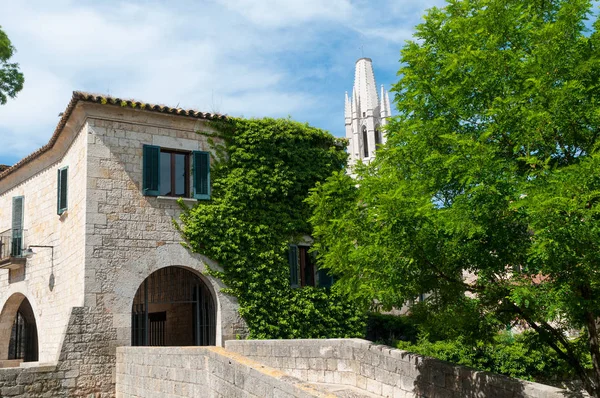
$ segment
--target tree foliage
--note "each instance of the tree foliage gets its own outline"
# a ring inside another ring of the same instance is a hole
[[[17,63],[10,63],[9,61],[16,51],[8,37],[2,30],[0,26],[0,104],[2,105],[6,104],[8,97],[14,98],[18,92],[22,90],[24,82],[24,75],[19,71],[19,67]]]
[[[427,335],[423,335],[415,342],[400,341],[396,344],[398,348],[484,371],[488,371],[512,377],[533,381],[560,385],[562,381],[567,380],[575,376],[573,370],[546,344],[540,343],[537,335],[530,332],[525,332],[514,336],[509,333],[501,333],[495,336],[492,341],[481,340],[474,343],[460,336],[455,339],[430,341]]]
[[[444,8],[431,8],[416,30],[416,39],[403,48],[399,82],[394,87],[398,115],[388,123],[387,142],[371,165],[357,167],[358,182],[339,171],[316,189],[310,199],[320,262],[337,274],[340,290],[367,303],[374,298],[384,306],[398,306],[422,293],[432,293],[425,305],[428,321],[473,341],[487,335],[489,340],[509,323],[528,327],[572,367],[592,396],[600,397],[600,358],[598,322],[600,311],[600,272],[599,161],[600,39],[597,21],[586,29],[592,6],[587,0],[450,0]],[[567,337],[569,330],[584,328],[594,371],[588,373],[585,361]]]
[[[346,159],[343,144],[325,131],[285,119],[259,119],[248,120],[231,118],[226,122],[214,124],[218,131],[212,138],[216,151],[220,156],[211,167],[212,201],[200,202],[182,215],[180,229],[190,248],[218,262],[222,270],[212,269],[212,274],[220,278],[228,287],[227,291],[238,299],[241,314],[248,324],[252,338],[291,338],[352,337],[361,335],[364,328],[364,312],[335,290],[310,287],[291,289],[288,259],[289,244],[313,232],[308,221],[311,211],[305,200],[314,184],[325,180],[333,171],[342,169]]]

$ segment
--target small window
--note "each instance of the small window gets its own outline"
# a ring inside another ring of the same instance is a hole
[[[143,152],[143,193],[147,196],[193,197],[197,199],[210,199],[210,153],[199,151],[187,152],[168,149],[150,145],[144,145]]]
[[[363,144],[364,158],[365,158],[369,157],[368,140],[367,134],[367,130],[366,126],[363,126],[362,131],[363,140]]]
[[[378,145],[382,144],[382,136],[380,130],[377,128],[376,127],[375,134],[375,140],[376,146],[380,146]]]
[[[189,184],[190,176],[189,153],[185,153],[162,149],[160,150],[160,170],[159,195],[164,196],[189,197]]]
[[[63,167],[58,170],[57,196],[57,211],[58,215],[62,215],[66,211],[68,207],[67,201],[68,187],[68,167]]]
[[[317,270],[316,266],[316,262],[313,254],[309,252],[310,248],[309,246],[290,245],[289,254],[290,278],[292,288],[293,287],[302,287],[306,286],[321,287],[330,287],[333,282],[333,278],[324,270]]]

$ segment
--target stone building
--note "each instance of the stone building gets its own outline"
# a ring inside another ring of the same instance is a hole
[[[375,152],[378,145],[385,143],[386,139],[385,134],[382,130],[391,114],[389,95],[382,85],[380,96],[378,96],[371,58],[361,58],[356,62],[354,85],[351,98],[345,93],[345,121],[346,137],[349,142],[348,148],[349,158],[349,169],[360,160],[364,163],[369,163],[375,156]]]
[[[114,389],[115,347],[125,345],[220,345],[246,330],[239,316],[235,299],[221,293],[222,283],[206,274],[210,259],[191,253],[181,245],[181,238],[173,223],[182,209],[177,199],[188,205],[210,198],[210,160],[212,155],[205,136],[196,131],[211,131],[211,121],[223,116],[130,101],[75,91],[48,144],[0,173],[0,280],[0,363],[7,367],[26,362],[58,365],[56,378],[68,396],[86,396],[91,393],[110,394]]]

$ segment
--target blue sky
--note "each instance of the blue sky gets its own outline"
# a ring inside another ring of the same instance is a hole
[[[397,79],[400,50],[427,8],[443,5],[443,0],[239,0],[154,1],[30,0],[26,1],[0,0],[0,24],[18,50],[15,59],[25,75],[25,87],[18,97],[0,108],[0,164],[12,164],[47,143],[74,89],[169,105],[247,117],[288,117],[328,130],[337,136],[344,136],[344,91],[351,91],[355,61],[362,56],[372,57],[378,86],[383,83],[388,90]]]

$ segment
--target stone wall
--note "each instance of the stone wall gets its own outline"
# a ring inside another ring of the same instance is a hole
[[[24,268],[13,272],[13,278],[9,278],[9,269],[0,269],[0,361],[7,358],[8,341],[18,305],[26,297],[34,312],[38,331],[39,347],[39,358],[41,362],[56,362],[60,352],[61,344],[73,306],[83,306],[85,229],[87,127],[76,124],[73,130],[65,133],[65,137],[57,143],[52,153],[46,153],[36,162],[32,162],[0,182],[0,232],[12,228],[12,198],[18,196],[24,196],[24,213],[25,245],[43,245],[54,246],[53,250],[49,248],[34,248],[36,255],[27,259]],[[68,166],[68,210],[61,215],[57,215],[57,169]]]
[[[176,198],[144,196],[142,190],[143,145],[152,145],[179,151],[211,150],[207,138],[196,131],[211,131],[210,123],[205,120],[147,112],[142,110],[95,104],[83,104],[87,116],[88,133],[87,181],[88,189],[87,202],[85,292],[85,306],[110,313],[117,331],[118,345],[130,345],[132,299],[143,281],[153,272],[163,267],[172,266],[184,267],[196,273],[212,291],[217,309],[217,323],[216,344],[221,345],[223,341],[244,333],[245,324],[238,314],[235,299],[220,292],[223,285],[207,273],[207,266],[218,266],[206,258],[191,254],[181,246],[181,236],[173,224],[182,210]],[[186,198],[185,203],[191,207],[197,200]]]
[[[57,371],[56,366],[40,366],[42,367],[22,368],[12,368],[0,369],[0,396],[5,397],[33,398],[52,397],[66,397],[62,384],[64,376],[64,372]]]
[[[89,308],[77,307],[72,310],[66,331],[58,364],[41,366],[37,363],[23,363],[21,367],[0,369],[0,397],[34,398],[63,397],[109,398],[114,396],[115,387],[113,372],[115,365],[115,352],[116,348],[112,342],[116,339],[116,330],[112,326],[112,320],[109,315],[91,311]]]
[[[233,351],[277,369],[307,382],[341,384],[359,388],[383,397],[445,397],[546,398],[565,397],[566,391],[545,385],[523,381],[454,365],[441,361],[359,339],[330,339],[328,340],[235,340],[227,341],[225,346],[229,351]]]
[[[219,347],[118,347],[117,352],[117,374],[116,395],[120,398],[190,397],[225,398],[287,398],[332,397],[326,392],[279,371],[225,350]]]
[[[54,256],[50,249],[35,249],[38,253],[27,261],[24,275],[16,275],[9,282],[9,270],[0,270],[0,361],[6,359],[11,330],[18,307],[25,298],[29,301],[35,315],[39,339],[39,363],[58,363],[57,377],[66,396],[114,396],[114,371],[116,346],[131,345],[131,318],[133,299],[142,282],[157,269],[172,266],[183,267],[195,272],[206,284],[214,297],[216,309],[216,344],[246,333],[245,323],[238,314],[236,299],[221,293],[222,283],[207,275],[207,268],[219,266],[203,256],[193,254],[181,246],[181,238],[173,223],[182,210],[175,198],[144,197],[141,190],[143,144],[150,144],[183,151],[209,150],[206,138],[197,134],[198,130],[211,130],[208,121],[100,104],[78,103],[54,147],[0,181],[0,231],[11,228],[12,200],[14,196],[24,195],[25,211],[26,245],[50,245],[54,247]],[[57,168],[69,166],[68,209],[62,216],[57,215]],[[194,205],[195,199],[185,199],[185,204]]]

